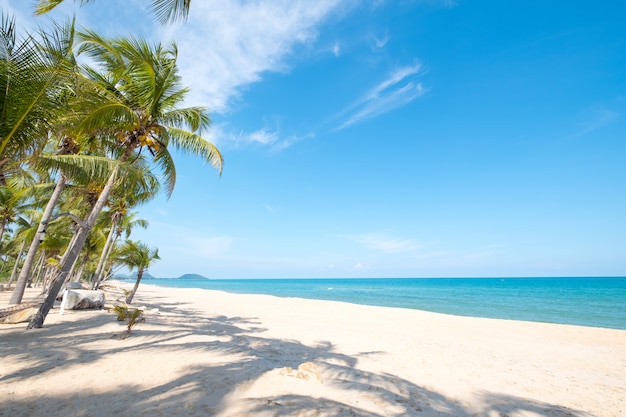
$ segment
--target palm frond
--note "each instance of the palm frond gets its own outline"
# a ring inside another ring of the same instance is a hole
[[[84,116],[78,128],[81,131],[86,133],[101,130],[117,131],[124,130],[130,130],[130,127],[138,121],[137,114],[125,104],[121,103],[105,103],[89,110]]]
[[[191,0],[152,0],[152,5],[153,11],[158,21],[163,24],[174,23],[174,22],[186,20],[188,16]],[[59,6],[65,0],[39,0],[35,7],[35,15],[41,15],[47,13]],[[93,0],[80,0],[81,5],[93,2]]]
[[[176,171],[174,162],[172,157],[170,153],[166,147],[161,147],[156,153],[154,159],[157,166],[161,169],[162,173],[163,180],[165,184],[165,191],[168,198],[172,195],[175,186],[176,180]]]
[[[3,19],[0,31],[0,89],[2,96],[2,107],[0,111],[0,155],[10,154],[13,160],[21,158],[40,143],[32,138],[45,139],[47,129],[59,115],[62,107],[56,102],[64,96],[58,93],[65,87],[67,77],[72,75],[73,57],[71,50],[74,35],[73,22],[66,25],[55,25],[50,34],[40,31],[41,41],[37,42],[31,37],[17,41],[14,33],[15,29],[10,20]]]
[[[77,32],[78,43],[76,53],[78,56],[85,54],[89,57],[97,60],[100,65],[104,65],[106,70],[111,70],[112,68],[116,68],[123,64],[123,58],[111,40],[104,37],[100,34],[92,30],[86,29]]]
[[[158,193],[161,185],[159,179],[150,169],[145,160],[139,160],[132,163],[124,164],[122,168],[118,179],[119,185],[115,190],[112,198],[119,198],[124,200],[126,204],[130,207],[144,203],[155,197]]]
[[[223,166],[223,158],[218,148],[213,144],[200,136],[181,129],[173,128],[169,128],[168,133],[170,144],[183,153],[191,154],[199,157],[212,166],[221,174]]]
[[[172,110],[165,113],[160,117],[161,124],[180,128],[188,128],[191,132],[200,134],[206,130],[211,124],[211,120],[207,113],[206,108],[197,106],[195,107],[190,107]]]
[[[42,155],[33,163],[37,168],[51,172],[63,172],[68,178],[81,183],[87,183],[91,181],[105,181],[115,167],[121,163],[106,157],[89,155],[63,155],[49,154]]]
[[[41,15],[47,13],[55,8],[63,2],[65,0],[39,0],[36,6],[35,7],[35,14],[37,15]]]
[[[164,24],[186,20],[188,16],[191,0],[153,0],[153,9],[158,21]]]

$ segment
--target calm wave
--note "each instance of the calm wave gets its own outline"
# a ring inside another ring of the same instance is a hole
[[[235,293],[250,293],[289,297],[339,301],[377,306],[409,308],[457,315],[568,324],[619,329],[626,329],[626,278],[589,277],[585,278],[469,278],[444,279],[440,278],[422,279],[280,279],[211,280],[207,279],[151,279],[144,282],[155,285],[188,288],[198,288],[220,290]]]

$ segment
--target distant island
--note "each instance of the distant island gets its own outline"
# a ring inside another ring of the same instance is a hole
[[[142,280],[149,280],[170,279],[189,280],[210,279],[198,274],[184,274],[177,278],[161,278],[155,277],[147,272],[143,274]],[[122,274],[118,274],[113,277],[113,279],[124,280],[135,280],[137,276],[134,274],[126,275]]]
[[[200,279],[210,279],[208,278],[198,274],[185,274],[181,276],[175,279],[195,280]]]

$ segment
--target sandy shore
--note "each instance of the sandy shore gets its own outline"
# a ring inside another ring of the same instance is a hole
[[[52,310],[43,329],[25,331],[25,325],[0,325],[0,416],[242,416],[589,416],[626,417],[626,331],[451,316],[418,311],[256,295],[236,295],[206,290],[162,288],[141,284],[134,305],[151,310],[128,339],[111,338],[125,330],[123,325],[108,311],[71,311],[61,316],[57,307]],[[118,288],[109,291],[108,302],[122,294]],[[0,307],[7,305],[9,294],[0,292]]]

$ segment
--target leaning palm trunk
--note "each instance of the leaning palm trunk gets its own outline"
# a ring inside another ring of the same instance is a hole
[[[19,267],[19,262],[21,258],[26,244],[26,240],[24,240],[21,246],[18,254],[16,257],[15,263],[12,272],[11,276],[8,282],[7,287],[10,288],[17,274],[17,271]]]
[[[104,247],[95,272],[94,277],[92,284],[92,289],[97,289],[102,279],[103,274],[105,270],[106,261],[109,256],[112,249],[114,240],[115,230],[117,226],[117,215],[114,215],[112,221],[111,227]]]
[[[0,308],[0,318],[8,316],[26,309],[37,306],[40,303],[36,302],[30,302],[26,303],[23,303],[3,308]]]
[[[48,202],[43,214],[36,233],[32,241],[28,251],[14,290],[11,297],[10,304],[19,304],[22,300],[27,283],[30,277],[30,271],[40,244],[45,234],[46,228],[52,216],[52,213],[59,199],[67,179],[62,173],[58,180],[54,190]]]
[[[77,229],[72,236],[66,250],[60,260],[59,264],[63,264],[65,262],[69,255],[69,248],[73,247],[78,237],[78,233],[80,225],[77,222],[76,227]],[[90,208],[93,210],[93,207]]]
[[[51,278],[52,275],[57,271],[58,271],[57,266],[48,264],[49,265],[45,265],[43,272],[43,278],[41,284],[42,292],[41,290],[40,296],[41,296],[45,295],[48,282]]]
[[[40,307],[37,313],[32,318],[26,329],[41,328],[49,311],[53,306],[56,298],[58,294],[69,275],[86,241],[88,235],[95,223],[98,216],[104,207],[113,189],[119,168],[117,165],[113,170],[96,203],[92,209],[86,221],[80,225],[70,246],[67,250],[62,261],[60,270],[51,285],[44,303]]]
[[[4,232],[7,222],[4,218],[1,223],[0,221],[0,239],[4,236]]]
[[[42,276],[44,273],[44,264],[46,257],[46,252],[47,251],[43,250],[40,255],[39,260],[35,266],[34,271],[37,271],[34,273],[35,279],[31,281],[33,281],[33,286],[35,286],[39,285],[42,280]]]
[[[79,282],[81,279],[86,266],[89,260],[89,256],[85,256],[77,272],[72,275],[71,281],[74,282]]]
[[[144,270],[143,269],[139,269],[137,275],[137,279],[135,284],[133,288],[126,298],[126,302],[127,304],[131,304],[135,294],[137,290],[143,275]]]

